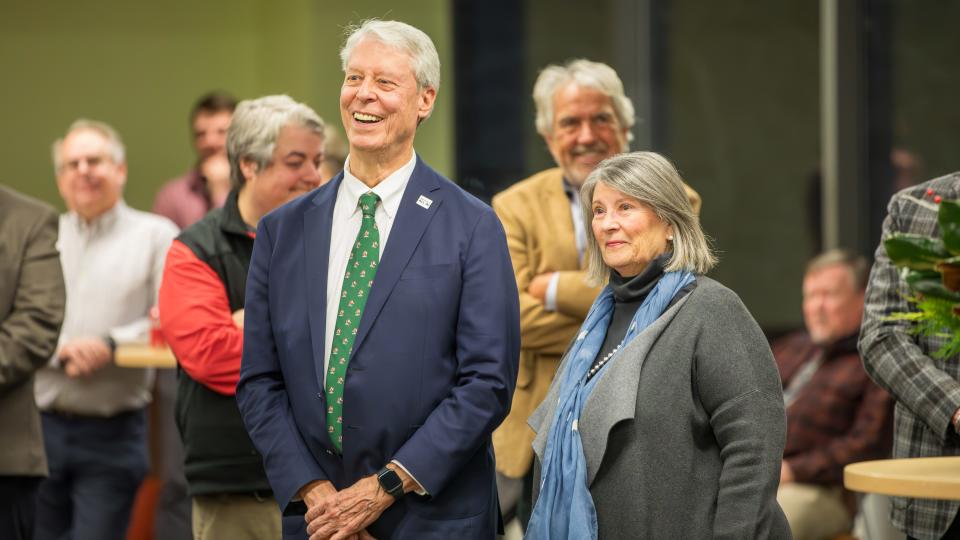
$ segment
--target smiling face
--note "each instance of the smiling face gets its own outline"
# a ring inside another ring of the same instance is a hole
[[[577,187],[581,186],[589,174],[600,161],[627,150],[627,129],[621,125],[615,113],[611,99],[601,91],[569,83],[557,89],[553,101],[553,122],[550,133],[544,136],[549,149],[556,162],[562,169],[567,180]]]
[[[294,125],[287,125],[280,130],[274,147],[271,162],[261,170],[257,170],[256,163],[251,160],[243,160],[240,165],[246,180],[243,190],[252,189],[252,201],[261,215],[315,188],[320,184],[319,167],[323,159],[323,136],[303,127]]]
[[[640,274],[652,260],[666,252],[668,248],[667,238],[672,234],[671,227],[657,216],[649,206],[638,200],[608,186],[601,181],[595,185],[592,202],[592,231],[597,241],[605,264],[615,270],[623,277],[630,277]]]
[[[68,208],[87,221],[93,220],[113,208],[120,199],[126,179],[127,169],[124,163],[116,164],[111,156],[109,139],[98,131],[91,129],[79,129],[67,134],[60,149],[60,161],[57,173],[57,183],[58,189]]]
[[[355,46],[347,63],[340,98],[341,117],[350,146],[351,163],[374,156],[380,161],[404,160],[409,159],[418,123],[430,114],[437,91],[429,87],[418,90],[409,55],[371,38],[365,38]]]
[[[842,264],[834,264],[809,272],[803,279],[803,312],[805,325],[814,343],[821,345],[827,345],[852,334],[857,331],[860,325],[863,312],[864,292],[855,286],[853,273],[850,268]]]

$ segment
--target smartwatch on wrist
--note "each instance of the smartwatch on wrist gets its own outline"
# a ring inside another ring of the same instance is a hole
[[[377,474],[377,479],[380,485],[386,492],[397,500],[399,500],[404,494],[402,481],[398,474],[390,468],[384,467]]]

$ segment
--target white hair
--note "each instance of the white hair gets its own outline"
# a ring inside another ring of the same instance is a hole
[[[572,83],[579,87],[596,89],[610,98],[619,123],[627,130],[627,142],[631,141],[633,136],[630,130],[635,123],[635,111],[632,101],[625,95],[622,81],[614,70],[608,65],[583,59],[574,59],[563,65],[550,65],[541,71],[534,85],[533,94],[536,110],[535,126],[538,132],[545,137],[552,134],[554,118],[554,97],[557,91],[567,84]]]
[[[65,138],[75,131],[86,130],[95,131],[101,135],[106,139],[108,146],[108,151],[111,159],[114,163],[119,165],[125,163],[125,147],[119,134],[113,127],[104,122],[86,119],[81,118],[73,122],[69,127],[65,136],[57,139],[52,145],[51,151],[53,164],[55,173],[59,174],[63,166],[62,159],[62,147]]]
[[[240,167],[241,160],[252,160],[256,163],[258,170],[262,170],[271,163],[276,142],[282,128],[291,125],[305,128],[317,134],[322,138],[324,134],[324,123],[313,109],[285,95],[273,95],[240,102],[233,114],[228,130],[226,143],[231,179],[234,186],[242,186],[246,180]]]
[[[439,91],[440,84],[440,62],[436,47],[428,35],[421,30],[403,22],[395,21],[384,21],[376,19],[367,19],[358,26],[347,27],[348,36],[340,52],[342,70],[346,71],[348,61],[356,45],[365,38],[369,38],[409,55],[419,90],[429,87]]]

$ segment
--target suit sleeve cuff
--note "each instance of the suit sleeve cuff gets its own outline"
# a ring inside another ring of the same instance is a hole
[[[555,312],[557,309],[557,294],[560,276],[559,272],[554,272],[551,277],[545,296],[544,307],[545,311]]]
[[[417,486],[417,489],[413,491],[418,495],[424,496],[428,496],[429,494],[422,486],[413,474],[403,465],[399,461],[395,460],[391,460],[391,463],[402,469],[405,473],[413,479]]]

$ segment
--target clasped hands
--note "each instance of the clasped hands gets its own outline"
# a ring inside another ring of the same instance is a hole
[[[330,481],[315,481],[301,488],[301,495],[308,509],[306,514],[307,530],[310,540],[375,540],[366,530],[394,501],[394,497],[383,490],[375,475],[362,478],[350,487],[338,492]]]

